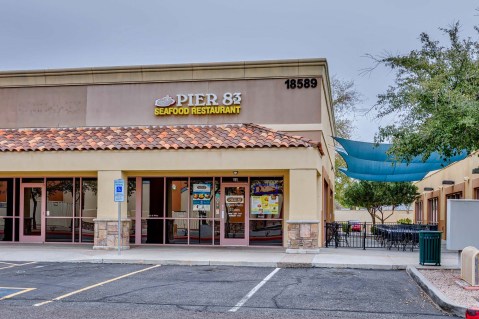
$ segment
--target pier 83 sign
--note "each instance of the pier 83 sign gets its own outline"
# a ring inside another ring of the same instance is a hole
[[[197,94],[177,94],[174,98],[169,95],[155,100],[155,104],[154,115],[158,116],[181,115],[202,115],[225,114],[239,114],[241,109],[241,93],[236,92],[234,93],[226,92],[219,98],[215,93]]]

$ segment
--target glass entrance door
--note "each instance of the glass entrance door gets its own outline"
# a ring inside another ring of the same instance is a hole
[[[25,242],[39,242],[41,243],[45,241],[45,189],[44,184],[29,183],[27,184],[22,184],[20,198],[20,241]]]
[[[221,245],[235,245],[244,246],[248,245],[249,239],[249,193],[248,184],[233,183],[231,184],[222,184],[222,188],[221,192],[222,196],[221,207],[221,237],[220,241]]]

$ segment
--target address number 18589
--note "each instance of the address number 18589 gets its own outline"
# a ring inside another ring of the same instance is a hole
[[[306,88],[304,89],[312,88],[316,88],[318,84],[317,79],[313,78],[306,78],[304,79],[288,79],[284,82],[285,84],[287,89],[299,89]]]

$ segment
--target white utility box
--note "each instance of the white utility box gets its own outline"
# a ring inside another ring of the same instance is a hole
[[[447,219],[446,248],[449,250],[453,250],[460,251],[469,246],[479,247],[479,200],[448,199],[447,202]]]
[[[472,286],[479,286],[479,250],[474,247],[471,246],[464,248],[461,254],[461,278]]]

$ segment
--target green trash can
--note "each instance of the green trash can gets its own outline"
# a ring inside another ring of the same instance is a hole
[[[419,231],[419,263],[422,265],[429,264],[433,264],[440,267],[441,259],[441,239],[442,231]]]

